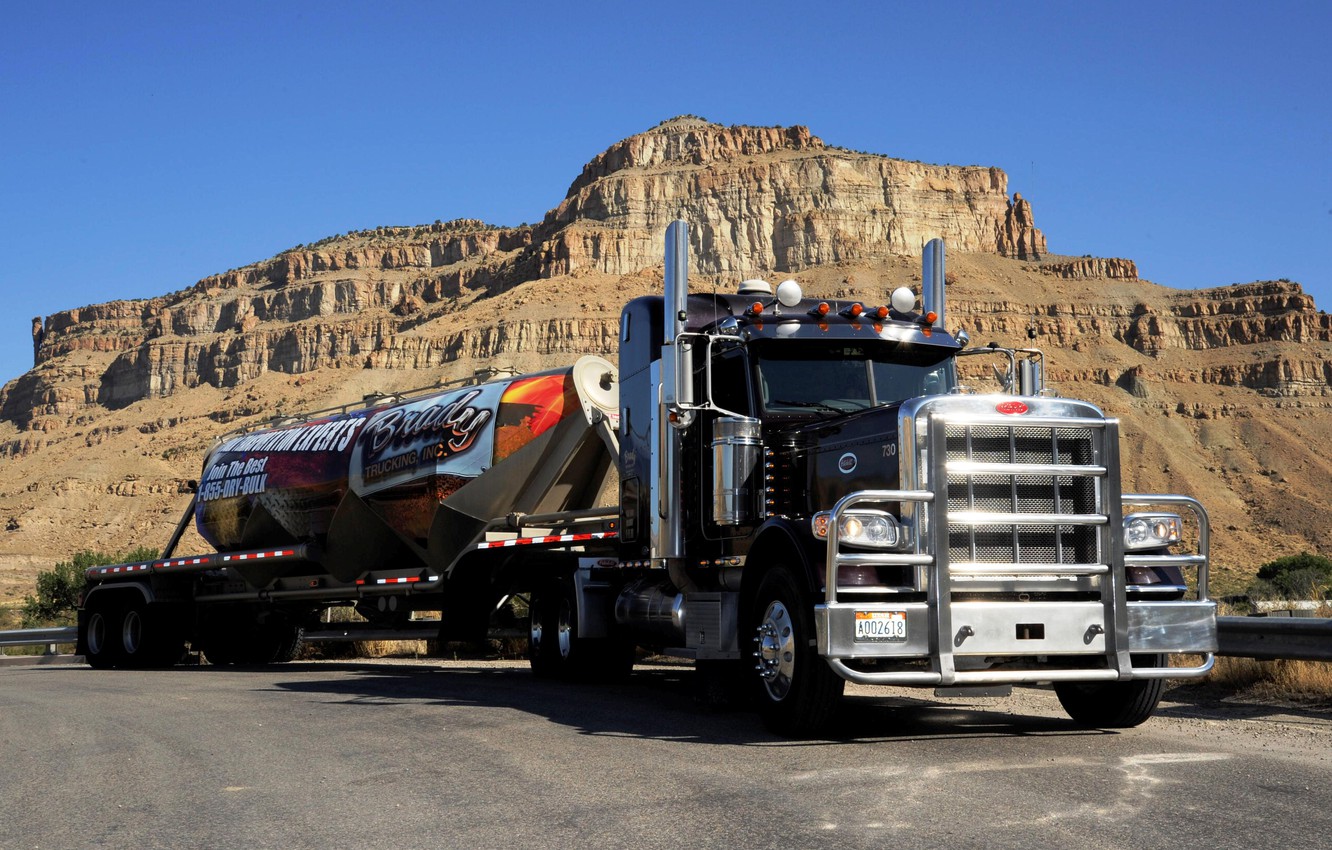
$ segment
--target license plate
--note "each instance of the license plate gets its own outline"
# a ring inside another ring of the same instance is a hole
[[[858,642],[905,642],[907,638],[907,626],[905,612],[863,611],[857,611],[855,615],[855,631],[854,640]]]

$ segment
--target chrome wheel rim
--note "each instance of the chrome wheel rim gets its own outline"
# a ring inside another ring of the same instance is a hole
[[[89,617],[87,629],[87,648],[90,655],[99,656],[105,651],[106,627],[106,620],[101,612],[94,612]]]
[[[572,642],[573,619],[571,606],[567,600],[562,600],[559,609],[557,628],[558,649],[561,659],[568,659],[570,655]]]
[[[122,627],[122,644],[125,654],[131,656],[136,654],[139,650],[141,645],[143,629],[142,618],[138,610],[131,609],[125,612]]]
[[[543,635],[543,630],[538,610],[536,608],[532,608],[529,613],[529,634],[532,654],[540,653]]]
[[[781,601],[775,600],[769,604],[757,629],[758,663],[756,668],[770,698],[778,702],[788,695],[793,685],[795,636],[789,611]]]

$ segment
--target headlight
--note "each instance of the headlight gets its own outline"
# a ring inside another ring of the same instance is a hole
[[[1127,551],[1164,548],[1180,542],[1182,537],[1183,522],[1179,515],[1166,513],[1135,513],[1124,517],[1124,544]]]
[[[838,530],[839,542],[852,546],[886,549],[897,549],[904,543],[905,535],[896,518],[886,512],[865,510],[851,510],[843,513]],[[820,539],[827,539],[832,512],[820,512],[811,519],[814,536]]]

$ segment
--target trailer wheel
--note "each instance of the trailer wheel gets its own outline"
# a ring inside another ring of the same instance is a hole
[[[1157,678],[1126,681],[1083,683],[1061,682],[1054,685],[1056,695],[1065,710],[1078,725],[1099,728],[1130,728],[1140,725],[1152,716],[1164,691],[1165,680]],[[1166,655],[1132,655],[1134,666],[1167,667]]]
[[[86,662],[95,669],[107,669],[116,665],[116,619],[113,608],[105,603],[94,601],[88,605],[83,626]]]
[[[141,601],[135,601],[126,606],[122,611],[119,624],[120,660],[123,666],[142,669],[170,667],[179,662],[184,654],[184,641],[172,624],[166,611],[159,606],[149,606]]]
[[[304,646],[304,629],[298,626],[278,625],[259,625],[251,623],[243,627],[254,630],[246,634],[237,630],[228,635],[223,633],[210,634],[204,640],[202,650],[209,663],[216,666],[223,666],[232,664],[257,666],[273,663],[285,663],[294,660]]]
[[[296,659],[299,655],[305,644],[303,627],[297,626],[284,626],[275,627],[272,637],[274,644],[274,651],[269,663],[287,663]]]
[[[617,679],[628,675],[633,666],[634,648],[632,644],[612,638],[586,638],[578,636],[577,603],[572,581],[551,582],[533,594],[529,607],[529,664],[537,677],[580,681]]]
[[[795,737],[813,736],[825,730],[834,718],[845,684],[817,653],[812,604],[789,568],[778,565],[764,575],[751,605],[749,622],[753,629],[756,660],[754,682],[760,714],[769,729],[780,734]]]

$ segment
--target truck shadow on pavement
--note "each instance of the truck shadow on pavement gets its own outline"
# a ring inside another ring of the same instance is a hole
[[[418,703],[452,712],[516,710],[557,723],[587,735],[670,740],[746,746],[821,746],[878,741],[1116,734],[1110,731],[1081,729],[1065,718],[1021,715],[1004,710],[1003,700],[981,700],[983,704],[932,699],[928,690],[919,697],[849,695],[845,698],[831,736],[797,742],[768,733],[757,714],[740,703],[718,706],[700,698],[692,670],[684,667],[636,667],[629,679],[613,683],[568,683],[535,678],[525,666],[455,663],[444,666],[363,662],[340,664],[294,664],[254,671],[273,681],[270,687],[348,705]]]

